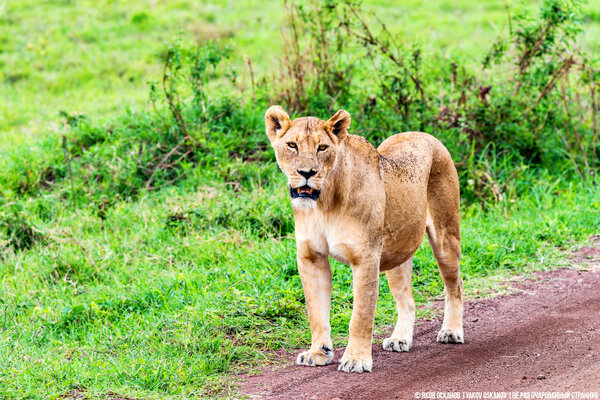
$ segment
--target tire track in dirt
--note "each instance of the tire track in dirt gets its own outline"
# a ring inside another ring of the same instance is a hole
[[[373,347],[374,371],[367,374],[345,374],[337,371],[337,363],[322,367],[301,367],[294,365],[295,354],[290,354],[285,367],[256,376],[246,376],[240,393],[253,397],[269,399],[375,399],[414,398],[414,392],[431,391],[522,391],[600,391],[600,272],[567,269],[536,273],[536,279],[512,285],[518,289],[516,294],[485,300],[474,300],[465,302],[465,345],[446,345],[436,343],[436,336],[441,324],[441,319],[419,322],[415,329],[413,346],[409,353],[389,353],[381,348],[382,336],[376,339]],[[341,357],[343,348],[335,351],[335,361]]]

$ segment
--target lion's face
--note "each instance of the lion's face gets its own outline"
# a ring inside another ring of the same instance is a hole
[[[306,209],[314,207],[321,193],[330,170],[335,164],[337,153],[347,133],[350,122],[350,116],[346,111],[340,110],[330,120],[326,121],[311,117],[299,118],[292,121],[281,107],[273,106],[267,112],[265,117],[267,132],[277,157],[278,164],[287,177],[292,204],[296,208]]]
[[[335,163],[337,146],[323,129],[323,122],[315,118],[302,118],[296,120],[288,130],[273,146],[275,150],[280,167],[287,177],[291,196],[296,204],[304,204],[304,199],[311,200],[305,204],[312,204],[319,197],[327,173]]]

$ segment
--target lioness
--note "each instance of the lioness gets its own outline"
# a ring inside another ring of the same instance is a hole
[[[459,271],[460,245],[459,206],[459,186],[456,169],[446,148],[434,137],[422,132],[407,132],[390,136],[376,150],[364,137],[348,134],[351,120],[348,112],[340,110],[327,121],[312,117],[299,118],[292,121],[281,106],[272,106],[265,114],[266,132],[275,151],[278,164],[287,177],[295,221],[298,269],[304,290],[312,338],[311,348],[297,355],[297,364],[311,366],[326,365],[333,360],[333,352],[329,320],[332,276],[328,256],[352,267],[354,301],[349,330],[349,340],[338,369],[345,372],[369,372],[372,368],[372,336],[378,289],[379,272],[385,271],[391,291],[397,304],[398,320],[392,335],[383,341],[383,348],[388,351],[407,352],[412,343],[415,308],[411,285],[412,259],[426,232],[445,285],[445,306],[443,324],[436,341],[443,343],[464,343],[462,322],[463,314],[462,281]]]

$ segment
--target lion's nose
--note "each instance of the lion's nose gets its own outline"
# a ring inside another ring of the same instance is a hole
[[[314,170],[305,171],[301,170],[298,170],[296,171],[306,179],[308,180],[308,179],[316,174],[316,171]]]

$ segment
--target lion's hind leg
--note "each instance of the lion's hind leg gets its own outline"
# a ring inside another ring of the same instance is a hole
[[[411,258],[402,264],[392,269],[386,271],[386,275],[391,292],[396,302],[398,317],[396,326],[391,336],[383,340],[383,349],[388,351],[407,352],[412,344],[414,321],[415,323],[415,304],[412,292],[412,288],[411,284],[413,263]]]
[[[434,253],[445,288],[445,304],[443,324],[437,338],[438,343],[464,343],[463,320],[463,284],[460,274],[459,262],[461,254],[460,215],[460,198],[458,177],[453,163],[447,151],[440,145],[437,150],[435,160],[432,167],[428,184],[428,204],[426,228],[428,239]]]
[[[443,324],[437,338],[439,343],[464,343],[463,318],[463,285],[459,267],[460,251],[460,233],[458,225],[458,216],[454,219],[446,214],[443,219],[430,210],[427,223],[427,235],[439,268],[440,273],[445,286],[445,303]],[[443,225],[438,222],[443,221],[448,225]]]

